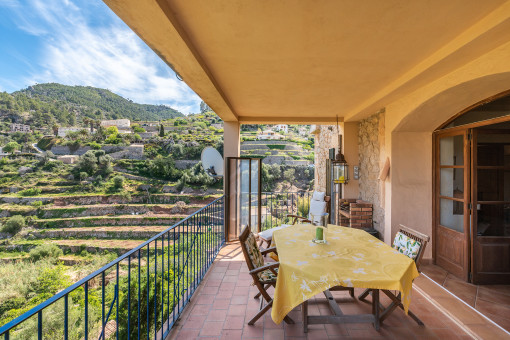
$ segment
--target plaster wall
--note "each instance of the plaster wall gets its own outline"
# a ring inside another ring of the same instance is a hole
[[[510,88],[510,43],[506,43],[491,50],[476,59],[429,83],[406,96],[400,98],[385,107],[385,130],[386,156],[389,157],[391,166],[389,175],[384,183],[385,215],[384,239],[388,243],[392,240],[401,223],[433,237],[432,222],[432,132],[452,116],[475,104]],[[432,256],[432,244],[426,251],[424,258],[429,260]]]

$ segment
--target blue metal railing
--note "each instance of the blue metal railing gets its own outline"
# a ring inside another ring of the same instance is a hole
[[[291,221],[286,216],[290,214],[306,217],[308,216],[310,200],[312,196],[312,191],[302,191],[300,192],[261,192],[261,230],[266,230]]]
[[[166,337],[206,273],[224,242],[224,195],[179,222],[72,285],[13,320],[0,327],[0,334],[6,340],[13,338],[43,338],[86,339],[133,338],[162,339]],[[62,318],[50,324],[45,322],[44,317],[49,317],[62,314]],[[30,322],[37,316],[37,323]],[[108,314],[105,307],[109,306]],[[59,305],[62,300],[63,306]]]

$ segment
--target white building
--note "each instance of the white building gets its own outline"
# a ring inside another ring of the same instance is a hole
[[[275,126],[275,129],[280,132],[288,133],[288,125],[286,124],[280,124]]]
[[[13,123],[12,125],[11,123],[11,132],[21,132],[26,133],[31,132],[30,126],[29,125]]]
[[[259,140],[278,140],[282,139],[283,136],[273,131],[269,130],[266,130],[257,136],[258,141]]]
[[[113,126],[116,126],[119,130],[122,129],[129,129],[130,127],[130,120],[128,119],[119,119],[115,120],[102,120],[100,125],[106,128]]]
[[[86,128],[82,127],[59,127],[58,129],[57,136],[60,137],[64,137],[70,132],[77,132],[83,130],[90,131]]]

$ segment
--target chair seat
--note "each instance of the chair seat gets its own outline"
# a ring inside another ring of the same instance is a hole
[[[269,269],[267,269],[257,274],[259,277],[261,283],[267,283],[276,282],[277,276]],[[278,268],[274,268],[275,272],[278,273]]]
[[[272,238],[274,231],[286,228],[292,225],[284,224],[280,226],[274,228],[268,229],[259,233],[258,232],[258,237],[263,240],[268,242],[269,244],[272,239]]]

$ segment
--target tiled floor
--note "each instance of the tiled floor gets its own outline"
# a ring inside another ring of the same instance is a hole
[[[458,297],[485,315],[508,331],[510,331],[510,285],[474,285],[466,282],[454,276],[438,266],[434,265],[425,265],[421,267],[422,272],[436,282],[443,286]]]
[[[400,339],[466,339],[471,338],[449,318],[417,292],[413,291],[411,308],[424,322],[426,326],[419,326],[400,310],[396,310],[384,323],[379,333],[369,324],[325,325],[310,325],[308,334],[302,332],[302,322],[299,306],[289,314],[297,324],[292,325],[284,324],[277,325],[270,319],[270,311],[253,326],[246,325],[258,309],[258,300],[253,298],[257,291],[251,284],[252,280],[248,273],[241,250],[237,244],[231,244],[222,249],[216,261],[170,335],[170,339],[230,339],[360,339],[377,338]],[[343,311],[347,313],[370,313],[371,305],[350,298],[347,292],[333,292]],[[309,305],[309,314],[330,314],[327,302],[319,294]],[[356,290],[358,295],[362,290]]]

